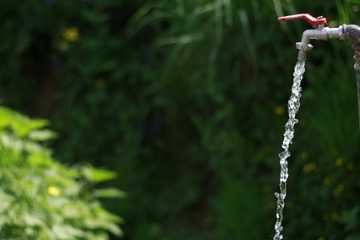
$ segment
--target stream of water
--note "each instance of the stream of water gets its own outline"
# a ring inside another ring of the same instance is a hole
[[[300,106],[301,90],[301,84],[304,72],[305,72],[305,61],[298,61],[294,68],[293,79],[293,83],[291,91],[291,95],[288,104],[288,120],[285,126],[285,131],[282,146],[283,151],[279,154],[280,162],[280,173],[279,192],[276,192],[275,195],[277,199],[276,222],[274,227],[275,229],[275,234],[272,240],[279,240],[283,239],[282,231],[283,229],[282,223],[283,219],[283,212],[285,204],[285,200],[287,192],[286,188],[288,176],[288,164],[287,159],[290,155],[289,146],[292,142],[294,135],[294,127],[297,122],[296,115],[298,111]]]

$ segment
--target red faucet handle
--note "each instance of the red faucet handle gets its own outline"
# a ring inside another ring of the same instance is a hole
[[[327,20],[326,18],[321,16],[316,18],[306,13],[301,13],[303,14],[298,14],[286,16],[278,17],[277,20],[281,22],[284,21],[290,21],[299,19],[303,19],[307,21],[311,26],[315,28],[319,26],[320,25],[327,25]]]

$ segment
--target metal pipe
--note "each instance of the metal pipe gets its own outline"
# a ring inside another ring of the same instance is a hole
[[[354,58],[355,62],[354,67],[356,75],[357,90],[358,106],[359,127],[360,125],[360,27],[356,25],[345,25],[343,26],[344,32],[344,38],[347,40],[351,40],[353,45],[354,53]]]

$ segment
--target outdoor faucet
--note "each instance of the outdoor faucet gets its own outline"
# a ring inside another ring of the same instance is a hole
[[[341,26],[337,28],[333,28],[325,27],[327,24],[327,19],[321,16],[317,18],[314,17],[309,14],[297,14],[293,15],[280,17],[279,16],[278,21],[289,21],[293,20],[302,19],[306,20],[314,29],[310,29],[303,32],[301,42],[296,43],[296,46],[299,51],[298,58],[299,61],[306,61],[306,52],[312,49],[314,47],[310,44],[310,40],[326,40],[335,38],[340,39],[344,39],[343,34],[343,27]]]
[[[310,44],[310,40],[326,40],[333,39],[348,40],[352,41],[352,45],[355,53],[354,58],[355,62],[354,67],[356,75],[357,89],[358,104],[359,124],[360,127],[360,27],[356,25],[342,25],[336,28],[332,28],[326,27],[327,23],[327,19],[322,16],[316,18],[306,13],[301,13],[303,14],[298,14],[280,17],[279,16],[278,21],[289,21],[293,20],[302,19],[306,20],[314,29],[310,29],[303,32],[301,42],[296,43],[296,46],[299,51],[298,56],[298,61],[306,61],[306,53],[314,47]]]

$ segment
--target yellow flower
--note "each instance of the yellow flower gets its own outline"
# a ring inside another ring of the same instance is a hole
[[[335,165],[338,167],[340,167],[343,163],[343,159],[341,158],[337,158],[335,161]]]
[[[284,107],[280,106],[277,106],[274,111],[275,114],[281,116],[279,115],[283,115],[285,112],[285,111]]]
[[[309,173],[315,171],[317,167],[315,162],[311,162],[307,164],[305,164],[304,168],[304,172],[307,173]]]
[[[324,178],[323,183],[325,186],[329,186],[331,182],[331,179],[329,177],[325,177],[327,178]]]
[[[316,240],[325,240],[325,237],[321,236]]]
[[[66,40],[72,42],[77,41],[79,38],[79,33],[78,28],[74,27],[68,27],[70,28],[66,28],[62,33],[62,37]]]
[[[337,197],[344,191],[344,185],[342,184],[340,184],[334,189],[333,194],[336,198]]]
[[[47,190],[49,195],[54,196],[59,196],[60,194],[60,190],[57,188],[53,186],[49,186]]]

